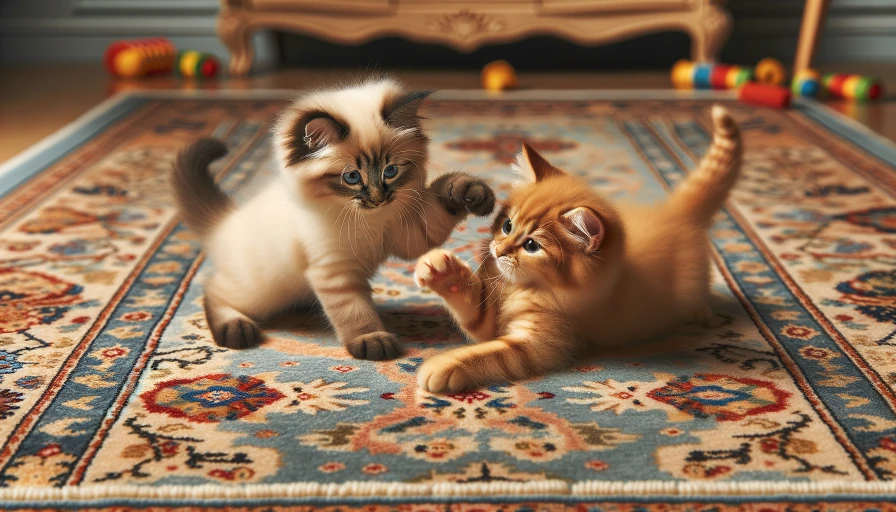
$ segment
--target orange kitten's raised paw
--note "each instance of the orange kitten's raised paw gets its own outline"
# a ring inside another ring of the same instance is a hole
[[[457,292],[469,284],[472,272],[468,265],[459,259],[454,253],[441,249],[433,249],[419,259],[415,271],[414,278],[416,283],[422,288],[428,288],[441,295]]]
[[[474,385],[472,380],[453,357],[446,357],[441,354],[425,361],[418,370],[417,382],[419,387],[425,391],[434,393],[457,392],[463,391]]]

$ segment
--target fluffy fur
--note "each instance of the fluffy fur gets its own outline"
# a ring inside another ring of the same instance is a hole
[[[217,344],[233,348],[246,348],[262,340],[257,322],[296,303],[319,301],[338,336],[353,357],[385,360],[401,353],[395,336],[386,332],[373,306],[369,279],[388,256],[412,259],[443,243],[458,222],[468,214],[489,215],[495,203],[491,189],[480,180],[461,173],[446,174],[427,185],[427,138],[420,126],[417,111],[427,93],[409,92],[391,80],[375,80],[344,88],[318,91],[300,98],[284,111],[274,129],[274,147],[281,176],[239,208],[220,190],[209,173],[208,165],[227,151],[219,141],[200,139],[179,156],[172,179],[176,200],[186,224],[198,233],[216,269],[205,287],[205,308],[209,326]]]
[[[613,204],[580,179],[554,167],[528,146],[524,146],[518,168],[530,181],[514,188],[494,222],[491,240],[487,242],[488,255],[475,273],[454,254],[440,249],[429,252],[417,264],[415,278],[418,284],[439,293],[457,323],[475,343],[430,358],[418,370],[418,385],[430,392],[458,391],[478,385],[529,378],[568,366],[578,357],[593,355],[600,349],[649,339],[681,321],[709,319],[709,263],[707,230],[715,213],[721,208],[739,173],[743,148],[738,127],[722,106],[715,106],[712,113],[714,132],[713,144],[699,165],[665,203],[648,208]]]

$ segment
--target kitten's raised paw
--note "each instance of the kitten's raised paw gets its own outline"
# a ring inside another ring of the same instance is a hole
[[[491,213],[494,208],[495,198],[493,191],[482,179],[464,173],[452,173],[442,177],[439,189],[448,208],[453,211],[458,212],[465,210],[477,216],[485,216]]]
[[[402,348],[395,335],[387,332],[374,332],[359,336],[345,343],[346,348],[352,356],[358,359],[373,360],[375,361],[393,359],[399,356],[402,352]]]
[[[422,288],[428,288],[441,295],[458,292],[469,284],[472,272],[468,265],[462,261],[452,252],[441,249],[433,249],[419,259],[415,269],[414,278],[418,286]]]
[[[251,320],[247,318],[236,318],[214,327],[212,334],[217,345],[233,349],[244,349],[256,346],[261,342],[262,336],[260,328]]]
[[[461,367],[455,359],[443,356],[436,356],[424,362],[418,370],[417,382],[419,387],[425,391],[433,393],[460,392],[473,386],[473,381]]]

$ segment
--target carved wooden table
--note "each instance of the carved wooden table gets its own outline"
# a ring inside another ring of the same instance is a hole
[[[603,44],[652,32],[684,31],[692,38],[692,58],[696,60],[713,60],[731,32],[731,17],[723,7],[724,0],[360,0],[223,0],[218,20],[218,35],[231,52],[230,73],[242,76],[250,71],[253,59],[252,33],[263,28],[298,32],[340,43],[358,43],[385,36],[399,36],[416,41],[445,44],[462,51],[471,51],[486,44],[512,41],[537,34],[558,36],[582,44]]]

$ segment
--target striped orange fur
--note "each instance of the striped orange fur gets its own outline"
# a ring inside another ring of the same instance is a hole
[[[690,320],[705,321],[712,315],[709,305],[709,262],[707,230],[715,213],[721,208],[738,177],[742,156],[740,129],[724,108],[715,105],[712,112],[714,135],[712,145],[703,160],[666,202],[650,207],[612,204],[581,179],[556,168],[524,144],[518,167],[530,180],[512,191],[492,225],[492,237],[486,244],[488,254],[475,273],[453,253],[440,249],[432,250],[417,262],[415,281],[439,294],[456,322],[475,343],[427,359],[418,371],[418,385],[429,392],[451,392],[502,381],[515,381],[537,376],[568,366],[578,358],[593,356],[602,350],[653,338],[678,323]]]

